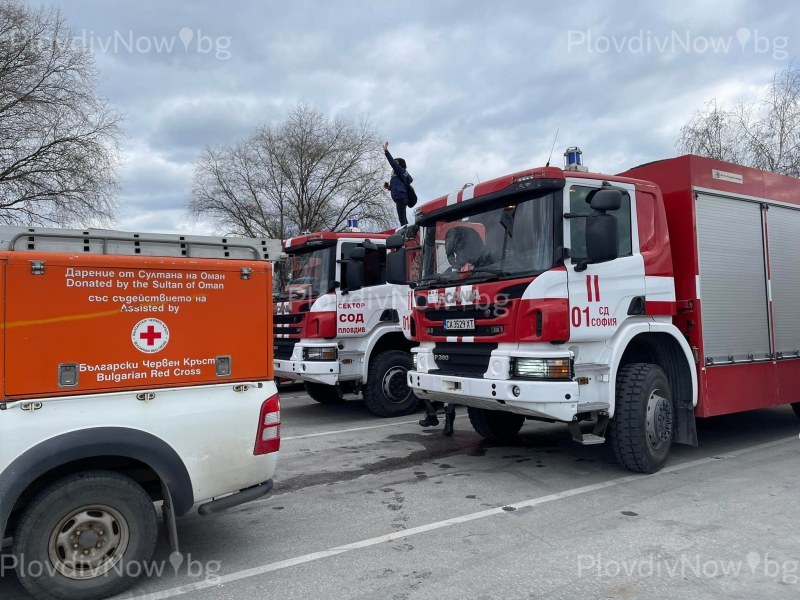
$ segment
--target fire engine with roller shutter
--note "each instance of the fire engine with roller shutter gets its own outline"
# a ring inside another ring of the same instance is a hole
[[[419,235],[412,241],[399,237],[389,239],[388,280],[413,285],[413,308],[409,332],[420,345],[413,350],[415,365],[407,380],[418,396],[467,406],[473,428],[484,437],[500,441],[514,438],[527,419],[566,423],[576,442],[597,445],[609,437],[618,462],[632,471],[652,473],[664,466],[672,443],[697,444],[696,419],[790,403],[800,415],[800,394],[795,383],[800,375],[800,268],[795,241],[800,235],[800,180],[690,154],[646,164],[615,175],[588,172],[575,146],[566,152],[565,168],[540,167],[500,177],[428,202],[415,212]]]

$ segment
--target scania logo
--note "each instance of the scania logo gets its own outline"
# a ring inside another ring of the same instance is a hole
[[[479,298],[479,294],[476,290],[466,291],[462,290],[454,291],[456,290],[451,291],[447,290],[444,295],[444,299],[447,304],[452,303],[459,302],[463,304],[476,304]]]
[[[437,361],[448,361],[449,359],[449,355],[445,354],[434,354],[434,359]]]

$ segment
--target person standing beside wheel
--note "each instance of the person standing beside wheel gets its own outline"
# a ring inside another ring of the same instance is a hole
[[[454,431],[455,405],[448,403],[444,403],[436,401],[431,401],[423,399],[426,409],[426,416],[418,422],[421,427],[427,427],[438,426],[439,420],[437,415],[439,406],[443,407],[445,415],[445,423],[443,431],[443,435],[448,436],[452,436]]]

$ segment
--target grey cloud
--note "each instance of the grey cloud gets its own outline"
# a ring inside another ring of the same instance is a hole
[[[558,4],[508,0],[496,2],[417,1],[385,3],[349,0],[338,2],[241,0],[224,4],[203,1],[114,3],[85,0],[61,0],[60,5],[75,29],[93,31],[99,40],[117,30],[166,39],[188,26],[195,46],[199,38],[230,38],[230,57],[220,61],[214,51],[203,53],[178,41],[171,52],[98,52],[98,67],[103,78],[102,92],[127,115],[126,168],[119,227],[159,230],[209,230],[208,224],[188,222],[181,211],[191,188],[191,166],[205,146],[233,142],[263,123],[281,120],[290,106],[301,100],[352,118],[364,112],[397,154],[407,158],[422,201],[459,188],[464,182],[541,164],[546,158],[556,128],[560,129],[554,165],[567,145],[582,145],[589,165],[607,173],[673,154],[677,129],[704,101],[717,96],[731,101],[737,94],[751,94],[788,62],[754,50],[755,35],[772,39],[788,36],[787,57],[798,56],[800,35],[786,28],[800,18],[800,7],[786,0],[764,5],[741,2],[713,2],[689,5],[683,2],[640,3],[620,2]],[[636,51],[635,43],[618,52],[587,44],[570,46],[570,31],[620,44],[636,36],[652,42],[674,35],[731,38],[744,26],[751,34],[744,48],[736,38],[728,53]]]

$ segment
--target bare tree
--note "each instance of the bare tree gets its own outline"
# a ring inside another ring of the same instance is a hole
[[[264,125],[253,135],[231,146],[207,149],[196,165],[192,193],[189,203],[189,211],[199,218],[206,218],[228,233],[250,236],[266,236],[284,239],[303,231],[338,231],[345,227],[348,219],[357,219],[374,227],[389,227],[393,213],[391,204],[384,195],[381,182],[387,167],[380,151],[380,142],[365,119],[353,124],[341,118],[331,119],[315,108],[301,104],[291,110],[285,122],[275,126]]]
[[[15,0],[0,0],[0,222],[10,224],[51,225],[86,225],[107,223],[113,216],[117,186],[116,171],[119,159],[116,141],[120,133],[120,119],[95,92],[96,74],[92,53],[74,43],[75,37],[56,8],[30,8]]]
[[[688,123],[681,128],[677,146],[680,151],[702,155],[793,176],[800,177],[800,70],[793,63],[787,69],[777,72],[758,101],[739,100],[732,109],[726,110],[714,100],[707,103],[704,110],[697,112]]]

